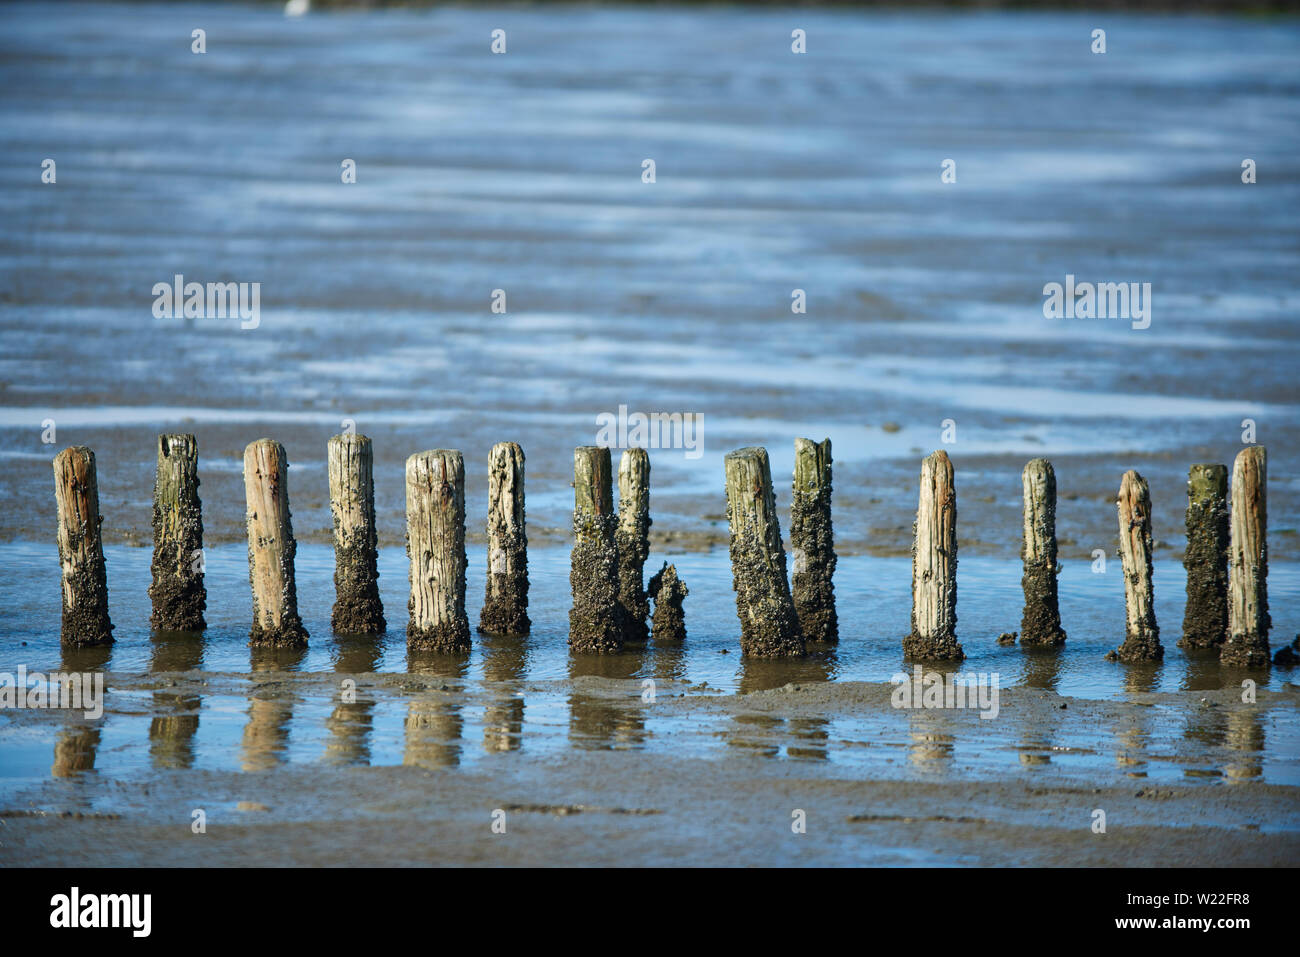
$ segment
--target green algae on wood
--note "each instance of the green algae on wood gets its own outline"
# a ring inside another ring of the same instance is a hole
[[[1181,637],[1177,646],[1187,649],[1219,647],[1225,640],[1228,626],[1228,558],[1229,544],[1228,475],[1226,466],[1221,464],[1195,464],[1189,468],[1188,499],[1185,522],[1187,540],[1183,563],[1186,573],[1186,599]]]
[[[571,555],[570,579],[572,602],[569,617],[569,645],[575,652],[600,654],[619,652],[623,647],[626,631],[622,607],[619,602],[618,561],[616,538],[617,517],[613,510],[611,459],[609,448],[588,446],[574,449],[574,483],[575,501],[573,519],[574,540]]]
[[[644,584],[644,565],[649,553],[648,531],[651,524],[649,509],[649,484],[650,466],[648,453],[642,447],[624,450],[620,462],[618,476],[619,491],[616,542],[618,569],[618,596],[629,641],[644,642],[648,636],[649,603]]]
[[[838,641],[838,625],[833,580],[837,559],[834,548],[831,508],[832,484],[831,442],[828,438],[819,443],[805,438],[796,438],[790,539],[793,561],[791,584],[793,602],[806,641],[833,642]]]
[[[199,488],[197,440],[193,434],[161,434],[157,442],[157,462],[153,504],[154,547],[151,566],[152,577],[148,592],[151,599],[151,629],[161,632],[201,631],[205,628],[206,594],[203,555],[203,529]]]

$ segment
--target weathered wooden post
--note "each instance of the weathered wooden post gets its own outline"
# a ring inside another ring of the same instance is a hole
[[[800,656],[806,652],[804,639],[787,581],[787,565],[778,521],[767,452],[762,447],[747,447],[728,453],[725,459],[727,511],[730,528],[730,553],[738,617],[741,623],[741,654],[756,657]]]
[[[206,597],[203,554],[203,528],[199,495],[197,441],[193,434],[163,434],[158,437],[156,475],[153,506],[154,549],[152,559],[152,581],[148,591],[152,604],[150,627],[157,631],[199,631],[205,628]]]
[[[250,640],[252,644],[293,647],[305,645],[308,635],[298,615],[294,569],[296,542],[293,535],[287,485],[287,457],[281,443],[265,438],[249,443],[244,454],[244,477],[247,507],[246,512],[253,619]]]
[[[683,600],[690,592],[678,576],[674,565],[665,563],[660,571],[651,578],[648,585],[648,594],[654,601],[651,636],[656,644],[672,644],[684,641],[686,634],[683,606]]]
[[[790,540],[793,555],[792,594],[795,609],[806,641],[833,642],[839,639],[833,580],[837,559],[834,549],[831,509],[832,477],[831,441],[828,437],[820,443],[804,438],[796,438]]]
[[[1185,519],[1187,540],[1183,564],[1186,572],[1186,601],[1182,632],[1178,646],[1185,648],[1208,648],[1220,646],[1225,641],[1228,624],[1227,573],[1229,543],[1227,490],[1228,486],[1227,467],[1221,464],[1195,464],[1189,469],[1188,502]]]
[[[465,606],[466,572],[464,482],[464,467],[461,452],[452,450],[433,450],[411,455],[406,462],[407,539],[411,592],[409,603],[408,648],[446,652],[463,652],[470,648],[469,624]]]
[[[328,441],[327,460],[335,555],[335,581],[336,598],[331,615],[331,626],[336,633],[358,635],[383,633],[387,626],[378,589],[377,544],[373,476],[373,449],[371,440],[363,435],[346,433],[334,436]]]
[[[644,642],[648,636],[649,603],[644,586],[644,565],[649,553],[648,529],[651,523],[649,512],[649,482],[650,466],[648,453],[642,447],[624,450],[621,458],[618,475],[619,486],[618,523],[615,536],[617,550],[619,601],[624,617],[627,641]]]
[[[62,450],[53,460],[57,514],[57,542],[61,571],[62,607],[61,644],[73,646],[111,645],[113,626],[109,617],[105,561],[103,556],[95,458],[93,451],[83,445]]]
[[[965,653],[956,637],[957,567],[957,547],[956,530],[957,512],[954,469],[946,453],[939,449],[923,460],[920,478],[920,488],[913,554],[911,633],[903,640],[904,658],[923,660],[962,660]]]
[[[1057,576],[1059,572],[1055,523],[1057,494],[1054,470],[1048,459],[1038,458],[1028,462],[1022,473],[1024,545],[1022,551],[1023,570],[1022,583],[1024,602],[1020,638],[1022,645],[1051,646],[1063,644],[1067,637],[1061,626],[1058,597]]]
[[[611,653],[621,650],[625,634],[625,623],[618,597],[618,565],[615,535],[617,520],[613,510],[611,478],[611,459],[609,449],[601,447],[577,447],[574,453],[574,543],[572,551],[570,582],[574,601],[570,611],[569,645],[575,651],[590,653]]]
[[[488,541],[488,563],[484,604],[480,617],[479,630],[487,634],[516,637],[528,635],[531,625],[527,612],[528,604],[527,541],[525,519],[525,456],[520,446],[512,441],[493,445],[489,458],[489,506],[487,523]]]
[[[1235,459],[1231,490],[1231,512],[1229,590],[1229,628],[1221,652],[1221,663],[1237,667],[1260,667],[1269,664],[1268,634],[1271,624],[1268,607],[1266,581],[1267,577],[1266,450],[1261,445],[1242,449]]]
[[[1126,637],[1120,648],[1107,656],[1126,662],[1155,661],[1163,657],[1153,602],[1152,559],[1153,544],[1148,483],[1133,469],[1123,474],[1117,501],[1121,561],[1125,587],[1126,615]]]

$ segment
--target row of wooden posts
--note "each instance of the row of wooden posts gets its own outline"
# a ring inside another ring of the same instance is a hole
[[[761,657],[801,656],[809,643],[836,641],[838,628],[832,579],[836,564],[831,517],[831,442],[796,439],[791,534],[793,573],[789,577],[766,449],[738,449],[724,457],[731,560],[743,654]],[[574,506],[569,644],[577,652],[614,653],[630,642],[683,640],[685,585],[667,563],[645,588],[644,565],[649,553],[649,457],[643,448],[624,451],[618,470],[619,506],[615,510],[610,449],[581,446],[574,451]],[[1229,509],[1226,465],[1192,465],[1188,484],[1187,601],[1180,647],[1218,647],[1224,664],[1255,667],[1269,663],[1268,637],[1265,449],[1245,447],[1235,460]],[[471,643],[466,601],[464,462],[458,450],[432,450],[411,455],[406,462],[407,549],[410,565],[408,644],[421,649],[464,651]],[[189,434],[159,435],[154,507],[151,628],[161,631],[197,631],[206,627],[197,441]],[[296,646],[308,640],[297,607],[285,450],[271,439],[249,443],[244,456],[253,643]],[[372,443],[364,435],[342,434],[328,441],[328,468],[336,563],[332,629],[339,634],[375,634],[387,628],[378,590]],[[957,507],[953,465],[944,451],[923,459],[913,555],[911,632],[902,640],[905,657],[920,661],[964,658],[956,634]],[[73,446],[54,458],[62,587],[62,641],[75,646],[112,643],[93,451]],[[523,451],[516,443],[495,444],[489,456],[488,567],[479,631],[518,637],[529,633]],[[1053,465],[1041,458],[1029,461],[1022,474],[1024,514],[1022,645],[1051,646],[1064,643],[1057,595],[1056,486]],[[1112,655],[1122,661],[1158,660],[1163,654],[1153,604],[1150,502],[1147,482],[1134,470],[1122,477],[1117,503],[1126,606],[1126,639]]]

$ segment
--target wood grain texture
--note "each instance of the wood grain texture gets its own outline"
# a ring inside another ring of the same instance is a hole
[[[1221,663],[1238,667],[1260,667],[1269,664],[1268,634],[1271,624],[1267,594],[1267,457],[1264,446],[1243,448],[1234,461],[1231,491],[1229,580],[1228,584],[1229,616],[1227,636],[1221,651]]]
[[[298,614],[294,564],[296,545],[292,528],[287,480],[288,462],[283,445],[271,439],[261,439],[248,444],[244,456],[244,478],[247,508],[246,512],[253,619],[250,639],[253,644],[291,647],[305,645],[308,636]]]
[[[57,514],[57,542],[61,573],[62,608],[61,643],[67,646],[90,646],[111,644],[113,626],[109,618],[106,570],[102,547],[96,464],[94,452],[83,445],[62,450],[53,461]]]
[[[1153,544],[1149,490],[1147,481],[1134,469],[1123,474],[1117,500],[1121,565],[1125,588],[1126,632],[1124,642],[1112,655],[1123,662],[1153,661],[1162,659],[1163,655],[1155,613],[1153,591]]]
[[[954,468],[945,451],[937,450],[923,460],[920,476],[918,506],[913,549],[912,600],[911,632],[904,640],[905,658],[919,660],[961,660],[965,655],[956,637],[957,567],[957,507]]]
[[[409,622],[407,632],[409,647],[432,651],[463,652],[470,648],[470,631],[465,605],[466,573],[464,481],[464,466],[461,452],[453,450],[432,450],[409,456],[406,465],[407,547],[410,569]]]

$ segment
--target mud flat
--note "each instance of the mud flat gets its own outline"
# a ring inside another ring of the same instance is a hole
[[[906,711],[891,707],[891,684],[807,682],[730,695],[690,682],[660,680],[655,702],[644,702],[642,681],[582,675],[566,680],[471,684],[447,673],[357,674],[355,714],[336,703],[338,675],[267,671],[255,675],[167,673],[112,676],[107,720],[150,730],[142,742],[114,735],[115,748],[153,752],[132,770],[111,774],[87,770],[4,791],[0,803],[0,861],[7,865],[665,865],[745,864],[764,865],[931,864],[1136,866],[1205,865],[1282,866],[1300,863],[1300,786],[1271,782],[1295,774],[1295,752],[1267,759],[1255,749],[1279,724],[1294,723],[1299,696],[1294,686],[1243,705],[1236,691],[1138,694],[1129,702],[1088,701],[1030,688],[1001,689],[998,717],[985,720],[976,710]],[[183,701],[205,722],[222,720],[200,700],[238,702],[227,757],[212,750],[192,768],[159,759]],[[70,732],[52,712],[13,711],[0,732],[4,744],[61,733],[67,755]],[[324,754],[287,758],[314,700],[330,709]],[[364,766],[383,756],[385,733],[397,736],[392,765]],[[207,833],[190,832],[195,808],[206,810]],[[492,833],[492,814],[505,811],[506,834]],[[805,812],[806,833],[791,832],[794,812]],[[1098,808],[1107,815],[1104,835],[1091,829]],[[357,736],[375,738],[357,751]]]
[[[1057,473],[1059,558],[1067,570],[1113,542],[1115,476],[1134,467],[1150,482],[1156,556],[1182,557],[1188,465],[1233,461],[1248,417],[1269,449],[1270,560],[1300,558],[1300,411],[1293,371],[1300,359],[1292,204],[1277,198],[1300,174],[1287,124],[1296,91],[1276,82],[1300,56],[1298,34],[1263,20],[1122,17],[1127,49],[1146,50],[1143,60],[1107,59],[1113,114],[1140,118],[1119,131],[1074,70],[1059,70],[1070,17],[818,11],[818,65],[767,44],[773,14],[722,7],[678,15],[634,8],[512,11],[538,58],[483,55],[477,12],[454,8],[306,18],[314,39],[346,59],[305,61],[276,4],[213,11],[265,94],[250,101],[246,71],[196,71],[187,45],[141,62],[140,35],[190,35],[191,12],[165,5],[98,3],[77,7],[78,33],[51,32],[42,4],[8,4],[0,47],[12,81],[0,88],[0,151],[61,158],[57,187],[11,178],[0,188],[18,228],[0,239],[0,541],[44,540],[55,520],[48,475],[53,451],[72,443],[96,450],[104,542],[151,544],[152,449],[160,432],[195,433],[200,448],[205,545],[244,540],[240,454],[250,440],[273,434],[289,454],[295,534],[302,544],[331,542],[326,443],[350,421],[372,440],[379,547],[403,545],[405,457],[432,444],[463,451],[470,544],[484,539],[490,447],[516,441],[527,452],[529,544],[567,544],[571,530],[572,448],[597,441],[596,415],[618,409],[703,415],[701,454],[653,448],[654,544],[725,548],[728,534],[717,482],[725,449],[768,447],[783,531],[788,532],[794,437],[831,437],[835,450],[835,554],[909,554],[918,459],[937,447],[944,419],[955,420],[963,556],[1019,554],[1019,475],[1029,458],[1049,457]],[[1154,311],[1151,328],[1043,319],[1044,242],[1081,277],[1122,279],[1124,262],[1143,261],[1162,288],[1186,293]],[[260,326],[154,318],[151,285],[171,278],[178,248],[210,270],[186,279],[257,278],[265,290]],[[337,181],[339,96],[378,124],[355,189]],[[647,189],[623,158],[643,148],[628,105],[664,123],[663,151],[679,174]],[[949,156],[978,155],[1000,178],[969,170],[943,201],[931,130],[944,129]],[[448,109],[439,142],[396,118],[427,110],[431,61]],[[1186,50],[1218,49],[1217,73],[1197,81],[1195,118],[1187,118]],[[1217,251],[1225,233],[1251,237],[1252,271],[1225,269]],[[1131,166],[1145,177],[1109,177],[1105,205],[1081,203],[1071,184]],[[1272,157],[1255,187],[1239,183],[1239,143]],[[86,42],[111,65],[94,99],[84,97]],[[135,175],[115,157],[150,155],[174,176]],[[597,42],[608,52],[575,83],[571,65]],[[952,124],[952,116],[1006,116],[1018,135],[984,123]],[[790,313],[790,288],[810,284],[808,315]],[[1039,166],[1031,158],[1059,153],[1062,134],[1088,147]],[[884,132],[891,150],[872,165],[857,160]],[[236,120],[262,131],[257,150],[229,131]],[[494,314],[484,290],[509,286],[508,311]],[[197,123],[195,103],[239,105]],[[672,218],[675,255],[666,253],[659,217]],[[1141,377],[1131,371],[1135,346],[1149,359]],[[716,36],[745,39],[719,57]],[[346,51],[383,47],[383,63]],[[43,444],[46,418],[57,424],[58,442]],[[518,151],[501,157],[503,123]],[[917,99],[933,83],[948,95]]]

